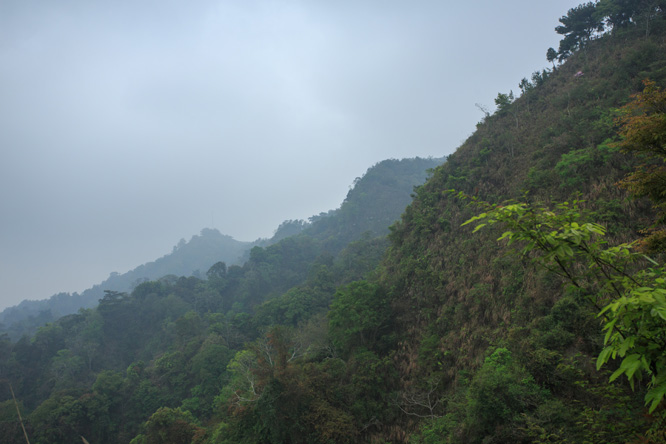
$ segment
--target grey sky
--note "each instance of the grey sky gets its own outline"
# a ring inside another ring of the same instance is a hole
[[[382,159],[449,155],[473,130],[482,116],[475,103],[492,108],[497,92],[517,91],[519,79],[547,66],[545,55],[548,46],[558,47],[557,19],[580,2],[563,0],[445,1],[213,1],[185,2],[167,1],[1,0],[0,11],[0,309],[26,299],[42,299],[61,291],[80,291],[106,278],[111,271],[123,272],[168,253],[177,242],[211,226],[242,241],[268,236],[284,219],[305,218],[339,206],[354,179]]]

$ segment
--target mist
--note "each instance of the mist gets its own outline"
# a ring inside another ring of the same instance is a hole
[[[549,46],[557,47],[556,20],[579,2],[567,1],[448,2],[426,1],[406,2],[204,1],[192,3],[146,1],[90,2],[10,1],[0,4],[0,285],[0,309],[27,299],[43,299],[62,291],[81,291],[106,278],[110,272],[123,272],[168,253],[181,238],[188,239],[207,226],[242,241],[270,236],[281,221],[312,216],[338,207],[355,179],[374,163],[389,158],[443,156],[451,153],[472,133],[482,116],[476,102],[492,110],[497,92],[517,91],[520,79],[548,66],[545,55]]]

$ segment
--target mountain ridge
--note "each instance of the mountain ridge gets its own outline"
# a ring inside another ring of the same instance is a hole
[[[277,227],[272,237],[251,242],[238,241],[211,228],[204,228],[199,235],[195,235],[187,242],[183,239],[167,254],[157,259],[138,266],[125,273],[112,272],[107,279],[80,293],[58,293],[45,300],[27,300],[0,312],[0,329],[8,332],[12,338],[17,339],[24,333],[33,333],[37,327],[79,310],[96,307],[107,291],[118,292],[129,292],[142,282],[158,279],[168,275],[203,277],[210,267],[217,262],[224,262],[227,266],[241,265],[250,258],[250,250],[256,246],[267,247],[283,239],[303,232],[321,240],[334,239],[337,245],[327,245],[335,252],[339,252],[348,242],[359,237],[364,231],[370,231],[373,236],[388,235],[388,226],[397,219],[404,208],[409,202],[412,188],[422,183],[426,177],[426,170],[443,162],[445,158],[413,158],[400,160],[388,159],[371,166],[362,177],[357,178],[340,207],[325,213],[311,217],[309,221],[287,220]],[[366,221],[349,230],[345,225],[356,217]],[[382,213],[370,214],[370,209],[382,207]],[[339,237],[342,232],[346,233],[344,239]],[[378,201],[369,203],[368,199]]]
[[[79,310],[94,307],[103,296],[105,290],[123,292],[129,291],[141,282],[162,277],[169,274],[190,276],[201,272],[202,267],[204,272],[214,263],[219,260],[224,260],[230,264],[239,264],[245,251],[252,247],[255,243],[237,241],[230,236],[221,234],[217,229],[204,228],[199,235],[195,235],[187,242],[183,239],[173,247],[172,252],[154,260],[138,266],[124,273],[112,272],[107,279],[79,293],[58,293],[44,300],[25,300],[15,306],[9,307],[0,312],[0,324],[12,333],[12,337],[18,337],[24,332],[34,331],[35,325],[41,325]],[[32,319],[25,329],[20,328],[13,330],[13,326]]]

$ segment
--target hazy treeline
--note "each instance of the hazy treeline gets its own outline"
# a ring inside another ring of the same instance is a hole
[[[354,443],[358,442],[465,443],[586,443],[666,442],[666,363],[666,306],[663,274],[663,184],[657,179],[663,168],[666,134],[666,23],[662,1],[605,0],[570,9],[557,29],[565,42],[546,57],[562,63],[520,81],[521,95],[498,93],[496,112],[486,114],[474,134],[413,193],[412,201],[386,237],[385,227],[364,235],[396,197],[391,190],[395,167],[423,164],[424,160],[383,162],[357,182],[340,209],[305,222],[291,221],[281,227],[291,235],[270,246],[253,248],[244,266],[212,265],[204,278],[169,277],[140,284],[129,294],[109,292],[95,309],[83,311],[42,328],[34,337],[1,343],[2,375],[13,384],[26,419],[27,432],[38,442],[70,442],[83,435],[89,442],[178,443]],[[1,434],[17,444],[23,438],[10,395],[3,393]],[[489,224],[475,233],[465,222],[474,217]],[[509,232],[507,214],[525,214]],[[640,262],[621,262],[640,247]],[[599,261],[594,265],[581,260],[584,249]],[[500,237],[518,239],[511,245],[497,241]],[[638,285],[657,275],[650,287]]]

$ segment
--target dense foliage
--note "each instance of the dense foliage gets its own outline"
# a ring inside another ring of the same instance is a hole
[[[357,180],[340,208],[307,221],[286,221],[277,230],[273,239],[251,249],[244,266],[215,262],[203,276],[178,277],[170,274],[156,280],[137,282],[131,293],[107,290],[95,309],[83,309],[44,326],[32,337],[24,336],[12,344],[6,334],[2,339],[0,376],[14,387],[24,413],[26,430],[33,442],[70,442],[82,435],[90,442],[188,442],[219,434],[230,427],[242,428],[227,434],[242,439],[304,439],[300,428],[274,429],[285,424],[285,414],[300,417],[314,428],[307,434],[322,433],[337,441],[357,434],[357,425],[346,410],[348,399],[328,385],[341,373],[356,381],[356,369],[377,361],[370,352],[362,363],[348,364],[319,363],[323,358],[339,353],[329,338],[326,314],[335,295],[348,283],[354,295],[368,293],[364,284],[352,283],[371,274],[387,248],[385,234],[409,202],[411,192],[442,159],[407,159],[382,161]],[[2,384],[2,434],[11,442],[21,442],[23,435],[7,385]],[[250,406],[275,411],[275,397],[294,397],[294,411],[279,409],[272,420],[265,411],[260,417],[266,424],[254,435],[240,425],[258,420],[258,414],[241,400],[252,399]],[[183,243],[174,250],[185,250],[193,241],[205,250],[208,231],[187,244]],[[357,388],[358,411],[364,410],[363,391]],[[370,344],[380,331],[364,336],[362,344]],[[321,431],[320,418],[326,418],[332,423]],[[372,315],[375,306],[368,305],[362,315]],[[213,428],[204,426],[218,423],[228,412],[231,416]],[[302,386],[311,376],[313,387]],[[345,306],[340,308],[338,317],[344,317]],[[255,382],[248,388],[248,378]]]
[[[611,375],[610,382],[625,374],[633,388],[644,372],[651,376],[645,398],[651,414],[666,396],[666,269],[642,254],[632,251],[632,245],[625,243],[610,247],[601,239],[606,233],[604,226],[585,220],[589,217],[579,210],[579,202],[574,201],[572,205],[567,202],[558,204],[556,210],[532,207],[523,203],[511,203],[504,205],[484,204],[486,211],[464,223],[481,222],[476,225],[475,232],[485,226],[499,223],[508,228],[498,240],[507,239],[509,245],[515,242],[522,243],[522,256],[538,251],[537,262],[544,268],[568,281],[589,303],[603,320],[604,346],[597,359],[598,370],[611,359],[622,358],[619,368]]]
[[[402,212],[410,197],[391,194],[402,178],[393,171],[400,166],[423,173],[423,160],[382,163],[357,182],[341,208],[308,221],[287,221],[278,242],[251,249],[244,266],[215,263],[203,277],[167,277],[139,284],[130,294],[108,291],[98,307],[65,317],[14,343],[5,337],[0,343],[0,374],[16,391],[16,405],[7,387],[2,387],[0,433],[9,442],[21,442],[23,434],[15,409],[22,411],[27,432],[36,443],[74,442],[82,436],[90,442],[293,443],[605,443],[666,443],[664,335],[665,307],[664,250],[658,242],[646,242],[663,224],[663,188],[657,180],[664,161],[662,92],[666,81],[666,24],[663,1],[603,0],[571,9],[555,31],[564,36],[559,51],[548,50],[547,60],[563,62],[520,81],[521,95],[498,93],[496,112],[487,113],[474,134],[413,193],[413,201],[385,238],[391,209]],[[466,220],[487,224],[473,234]],[[486,205],[483,211],[452,189]],[[650,258],[634,248],[641,238]]]

